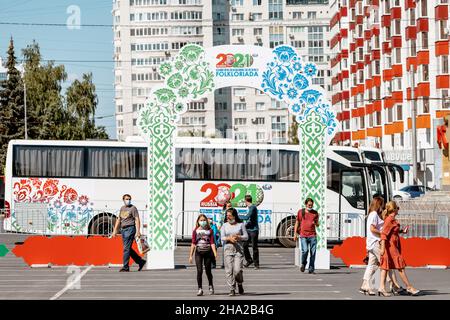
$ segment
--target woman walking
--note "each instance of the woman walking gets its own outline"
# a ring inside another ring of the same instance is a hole
[[[248,240],[248,235],[244,224],[238,215],[238,212],[233,208],[228,208],[226,214],[227,222],[221,227],[221,238],[224,243],[225,266],[226,280],[230,290],[229,296],[235,296],[236,284],[240,295],[244,293],[243,284],[243,261],[244,259],[243,242]]]
[[[381,263],[381,278],[380,287],[377,295],[388,296],[392,295],[385,290],[385,283],[388,271],[394,269],[398,270],[401,278],[407,287],[406,292],[411,295],[416,296],[421,292],[412,286],[407,277],[405,270],[406,264],[401,254],[401,247],[399,234],[408,232],[406,230],[402,230],[398,221],[395,219],[398,213],[399,209],[395,201],[387,202],[386,209],[381,213],[384,220],[384,224],[381,235],[381,245],[380,249]]]
[[[197,269],[197,277],[198,289],[197,296],[203,295],[202,283],[203,269],[203,265],[204,265],[209,284],[209,293],[214,295],[213,278],[211,269],[213,257],[217,257],[217,252],[215,244],[213,232],[207,218],[204,214],[200,214],[197,219],[196,227],[193,231],[189,262],[192,263],[192,259],[195,252],[195,261]]]
[[[380,237],[384,222],[382,218],[382,214],[384,207],[384,199],[378,196],[373,198],[369,208],[369,214],[367,218],[367,227],[366,248],[368,255],[368,261],[362,285],[359,291],[363,294],[366,294],[374,296],[376,294],[373,288],[371,288],[371,281],[380,264]],[[397,294],[404,290],[404,289],[399,286],[393,272],[389,272],[389,281],[392,281],[392,292]]]

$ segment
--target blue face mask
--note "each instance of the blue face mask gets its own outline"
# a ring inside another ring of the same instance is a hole
[[[126,206],[130,206],[131,204],[131,199],[129,200],[124,200],[124,202]]]
[[[202,227],[205,227],[207,225],[207,221],[203,220],[201,221],[199,221],[199,225]]]

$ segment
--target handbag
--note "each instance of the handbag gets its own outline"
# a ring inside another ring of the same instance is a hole
[[[151,250],[148,243],[146,239],[146,236],[141,235],[141,237],[140,238],[136,237],[135,239],[137,244],[138,250],[141,253],[139,254],[144,254]]]

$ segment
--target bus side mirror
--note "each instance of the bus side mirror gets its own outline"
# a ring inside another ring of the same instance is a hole
[[[390,167],[388,167],[388,170],[391,172],[392,176],[392,181],[395,182],[396,182],[396,173],[394,168]]]

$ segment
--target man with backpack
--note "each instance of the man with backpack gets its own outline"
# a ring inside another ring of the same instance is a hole
[[[300,235],[300,239],[302,251],[301,262],[301,271],[304,272],[307,264],[308,250],[310,254],[309,274],[314,274],[314,267],[316,251],[317,239],[316,229],[319,225],[319,216],[318,212],[313,209],[314,202],[311,198],[307,198],[305,201],[306,208],[302,208],[298,212],[294,230],[295,230],[294,241],[297,241],[299,235]]]

